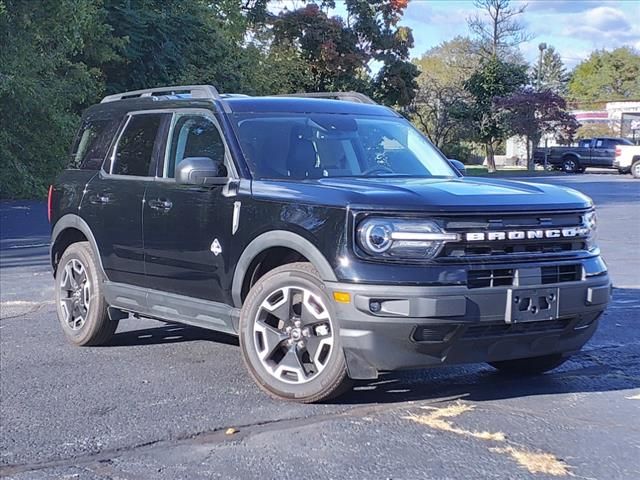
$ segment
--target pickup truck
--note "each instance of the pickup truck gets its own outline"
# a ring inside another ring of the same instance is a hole
[[[580,140],[577,146],[540,148],[534,151],[534,162],[537,164],[545,165],[555,169],[562,170],[568,173],[583,173],[587,167],[612,168],[618,168],[614,166],[615,150],[617,145],[634,145],[628,140],[623,138],[601,137],[590,139],[584,139]]]
[[[635,179],[640,179],[640,146],[623,144],[616,146],[615,153],[614,167],[618,169],[621,174],[631,173]]]

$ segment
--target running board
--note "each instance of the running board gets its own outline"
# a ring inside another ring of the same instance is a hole
[[[180,323],[231,334],[237,335],[240,309],[221,303],[125,284],[106,281],[103,285],[105,298],[110,307],[137,314],[141,316]]]

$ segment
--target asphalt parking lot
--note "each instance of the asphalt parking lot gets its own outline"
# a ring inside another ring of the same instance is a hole
[[[640,193],[640,182],[628,176],[589,173],[585,175],[542,177],[534,180],[570,186],[594,198],[599,214],[599,241],[616,287],[611,304],[595,336],[580,353],[553,373],[527,380],[502,377],[485,364],[388,374],[374,382],[358,384],[353,391],[329,404],[301,405],[271,400],[258,390],[245,372],[235,338],[199,329],[145,319],[123,321],[109,346],[79,349],[66,343],[57,324],[47,255],[48,231],[45,207],[41,202],[7,202],[0,204],[0,429],[0,476],[16,479],[246,479],[296,478],[349,479],[541,478],[640,479]]]

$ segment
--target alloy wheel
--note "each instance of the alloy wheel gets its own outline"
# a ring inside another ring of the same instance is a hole
[[[61,273],[60,287],[60,304],[64,320],[72,330],[79,330],[84,326],[89,312],[91,293],[91,284],[85,267],[80,260],[73,257],[64,267]]]
[[[268,295],[259,307],[253,326],[253,335],[254,346],[262,365],[270,375],[283,382],[297,384],[307,383],[317,377],[327,365],[333,349],[334,331],[331,316],[322,298],[306,288],[293,286],[279,288]]]

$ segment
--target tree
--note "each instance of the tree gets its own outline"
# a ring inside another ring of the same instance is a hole
[[[494,154],[497,142],[503,138],[507,131],[504,120],[504,112],[495,108],[494,101],[497,97],[504,97],[514,92],[527,82],[526,67],[521,65],[502,61],[494,56],[483,62],[477,71],[473,73],[465,83],[465,89],[470,97],[465,107],[462,117],[471,121],[473,138],[484,145],[487,157],[488,169],[492,172],[496,170]]]
[[[587,123],[580,126],[577,130],[575,137],[578,139],[592,138],[599,137],[616,137],[620,136],[620,131],[612,127],[607,123]]]
[[[510,0],[474,0],[474,6],[482,12],[475,14],[467,19],[469,30],[476,36],[483,57],[498,57],[512,61],[521,59],[517,47],[528,40],[532,37],[526,32],[523,24],[516,18],[525,12],[527,5],[523,4],[512,8]]]
[[[568,88],[571,99],[580,102],[603,102],[625,99],[640,99],[640,53],[631,47],[621,47],[611,51],[599,50],[592,53],[589,58],[579,64],[572,73]]]
[[[457,37],[452,40],[444,42],[428,51],[419,59],[413,60],[421,72],[417,80],[418,88],[410,109],[411,117],[436,146],[442,150],[449,150],[450,145],[459,143],[467,129],[461,111],[464,107],[464,99],[466,95],[464,84],[478,64],[479,57],[475,54],[473,42],[469,39],[464,37]]]
[[[543,135],[552,133],[565,144],[572,140],[579,126],[575,116],[566,110],[566,102],[563,97],[550,90],[536,90],[530,87],[524,87],[509,95],[495,98],[494,107],[503,113],[503,120],[506,126],[505,130],[508,134],[524,136],[526,142],[527,162],[528,169],[532,170],[534,166],[532,161],[531,150],[532,146],[538,145]]]
[[[559,54],[555,51],[554,47],[549,47],[544,51],[542,59],[542,67],[540,70],[540,77],[538,77],[539,73],[539,69],[537,63],[532,70],[532,80],[537,83],[537,79],[540,78],[540,83],[539,88],[542,90],[550,90],[558,94],[562,95],[566,93],[567,84],[570,78],[564,66],[564,64]]]
[[[308,65],[308,83],[305,88],[312,91],[351,89],[370,93],[380,101],[391,104],[406,105],[411,101],[416,87],[415,80],[419,71],[408,61],[409,49],[414,45],[410,28],[398,26],[398,22],[407,3],[403,0],[383,1],[346,0],[345,4],[348,14],[347,22],[338,16],[330,17],[322,7],[332,6],[334,2],[314,2],[296,10],[282,12],[273,21],[274,44],[297,50]],[[369,65],[371,61],[381,62],[382,66],[374,79],[369,76]]]
[[[4,0],[0,14],[0,115],[2,122],[0,134],[0,196],[7,198],[31,198],[44,195],[49,184],[66,162],[69,146],[77,128],[78,112],[94,101],[104,90],[100,69],[90,66],[114,58],[118,40],[114,39],[105,23],[100,3],[92,0],[63,0],[47,3]],[[81,60],[81,55],[86,58],[89,64]]]

